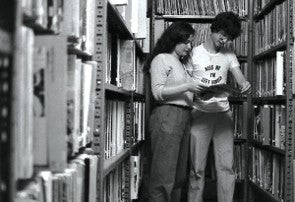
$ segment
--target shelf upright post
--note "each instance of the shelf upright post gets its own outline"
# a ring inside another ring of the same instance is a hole
[[[132,127],[133,123],[132,118],[133,114],[132,112],[133,108],[132,106],[133,102],[132,100],[128,100],[127,102],[126,100],[125,116],[126,114],[125,125],[125,138],[126,136],[125,143],[125,148],[126,148],[130,149],[132,146],[132,140],[133,134]]]
[[[254,116],[252,108],[253,108],[253,89],[255,84],[253,79],[254,75],[253,71],[254,67],[254,60],[253,62],[254,54],[254,29],[253,31],[254,23],[254,2],[253,0],[249,0],[248,3],[248,57],[247,57],[249,81],[251,83],[252,93],[247,96],[248,110],[247,108],[248,115],[248,119],[246,123],[247,131],[247,141],[245,144],[246,149],[245,156],[246,160],[244,161],[249,162],[250,156],[251,154],[249,144],[249,139],[251,138],[251,134],[253,131],[253,125],[251,120],[253,120]],[[248,185],[250,184],[249,179],[249,173],[250,165],[246,166],[246,171],[245,175],[246,179],[245,197],[244,202],[251,202],[254,200],[253,197],[253,191],[251,187]]]
[[[133,92],[132,95],[130,99],[126,101],[125,114],[125,137],[124,148],[129,149],[130,149],[130,156],[132,151],[132,147],[133,141],[132,142],[133,132]],[[124,163],[125,175],[124,183],[125,183],[124,193],[124,198],[126,202],[129,202],[131,197],[131,185],[130,180],[131,176],[130,169],[130,163],[129,161]]]
[[[151,4],[150,15],[150,52],[153,50],[155,42],[155,14],[156,16],[155,12],[156,2],[157,1],[153,0],[149,3]],[[145,97],[147,98],[151,98],[152,94],[151,95],[150,78],[149,76],[146,77],[145,88]],[[151,105],[152,107],[151,99],[146,99],[146,116],[145,116],[147,121],[146,128],[148,129],[149,125],[148,127],[148,122],[151,111]],[[148,130],[147,131],[146,129],[146,134],[148,134]]]
[[[145,129],[144,127],[145,135],[145,141],[143,149],[143,165],[144,169],[143,174],[143,182],[141,186],[141,197],[144,201],[149,199],[148,198],[148,187],[149,183],[150,161],[150,157],[151,153],[150,146],[149,123],[149,119],[152,109],[153,102],[150,83],[150,76],[145,72],[144,71],[145,76],[144,89],[145,89],[144,94],[145,92]],[[155,41],[155,10],[156,0],[148,0],[148,7],[149,25],[150,29],[149,30],[149,48],[150,52],[153,50]]]
[[[9,160],[6,165],[6,162],[0,162],[5,166],[9,166],[7,178],[8,178],[8,183],[6,187],[1,183],[1,188],[6,188],[7,195],[5,197],[3,201],[13,202],[16,191],[17,184],[16,173],[17,172],[15,164],[17,157],[16,159],[15,147],[18,133],[16,129],[17,128],[16,124],[17,117],[19,112],[14,110],[17,108],[15,107],[17,98],[19,96],[14,88],[19,81],[15,76],[15,72],[21,68],[25,68],[23,66],[19,66],[17,60],[20,54],[20,42],[21,26],[23,22],[23,15],[20,1],[14,1],[10,3],[13,5],[13,9],[12,20],[13,24],[12,31],[12,55],[9,62],[10,63],[9,68],[10,70],[8,75],[9,83],[9,91],[10,91],[8,99],[8,116],[10,124],[7,125],[7,134],[1,132],[1,140],[5,137],[7,138],[6,140],[9,145],[8,153],[6,153],[6,156]],[[1,197],[0,201],[2,201]]]
[[[293,19],[293,5],[292,0],[287,0],[287,40],[286,63],[286,120],[285,149],[286,153],[285,158],[285,178],[284,197],[284,201],[289,202],[293,201],[294,193],[293,194],[294,188],[293,168],[294,154],[294,137],[295,132],[294,121],[294,106],[295,106],[293,97],[293,93],[292,89],[293,83],[292,77],[293,73],[294,58],[292,49],[294,45],[293,36],[293,28],[294,24]]]
[[[13,153],[14,155],[13,143],[15,138],[12,137],[11,126],[11,121],[12,113],[10,101],[11,99],[11,93],[10,89],[12,88],[12,56],[4,56],[4,60],[1,55],[1,63],[7,63],[4,65],[2,64],[0,67],[0,88],[7,88],[7,91],[0,89],[0,157],[1,161],[0,168],[0,201],[13,202],[12,197],[14,193],[15,186],[14,181],[15,183],[14,176],[14,160]]]
[[[12,196],[14,195],[15,190],[14,167],[14,143],[15,137],[12,136],[12,109],[11,104],[12,92],[11,90],[13,85],[12,80],[13,75],[12,74],[13,70],[12,69],[12,58],[15,58],[9,54],[10,55],[1,56],[0,77],[0,122],[0,157],[1,161],[0,168],[0,201],[12,202],[13,200]]]
[[[95,14],[96,18],[95,22],[96,22],[94,29],[95,29],[95,39],[94,43],[95,45],[95,49],[93,58],[97,63],[97,73],[95,93],[96,98],[95,101],[95,109],[93,141],[93,149],[95,153],[99,157],[97,181],[97,201],[103,201],[103,175],[104,155],[104,151],[105,115],[105,83],[106,59],[107,27],[107,6],[108,0],[96,0],[96,7]]]

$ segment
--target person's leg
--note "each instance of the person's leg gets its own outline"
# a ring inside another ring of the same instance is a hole
[[[187,197],[187,193],[188,175],[188,166],[190,142],[190,130],[191,114],[190,110],[185,111],[187,112],[184,111],[183,115],[182,115],[184,123],[186,123],[186,126],[184,131],[184,135],[181,142],[177,166],[174,188],[171,195],[172,202],[177,201],[185,202]]]
[[[150,202],[171,202],[171,193],[174,188],[175,184],[175,180],[177,168],[177,161],[179,158],[179,154],[181,142],[182,141],[186,125],[184,116],[183,109],[172,106],[168,106],[164,105],[155,109],[155,112],[151,115],[150,120],[152,157],[151,164],[150,184],[149,189],[150,194],[149,199]],[[174,201],[181,202],[176,197]],[[185,114],[190,115],[189,112]]]
[[[212,120],[212,114],[200,112],[194,110],[192,115],[191,138],[191,147],[190,151],[191,161],[192,166],[191,167],[189,179],[188,198],[188,202],[203,202],[203,197],[205,170],[208,150],[212,136],[212,132],[214,127]]]
[[[235,174],[233,168],[234,157],[233,154],[233,145],[234,137],[233,132],[232,111],[227,111],[229,112],[220,113],[216,116],[215,125],[215,132],[213,136],[214,153],[215,157],[215,163],[217,175],[217,184],[218,202],[232,202],[234,193],[235,183]]]

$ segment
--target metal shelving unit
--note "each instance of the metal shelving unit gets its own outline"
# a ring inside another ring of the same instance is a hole
[[[293,74],[294,62],[293,64],[294,56],[294,35],[293,31],[294,27],[294,18],[293,16],[294,2],[290,0],[286,0],[288,10],[286,10],[288,27],[287,30],[287,39],[283,42],[264,51],[264,52],[254,55],[254,49],[253,42],[254,36],[253,32],[254,22],[260,20],[272,10],[274,9],[276,5],[281,4],[285,0],[272,0],[266,4],[258,14],[252,15],[251,19],[252,26],[250,31],[252,36],[252,55],[250,55],[251,63],[251,69],[253,69],[255,61],[264,59],[275,56],[276,51],[285,50],[286,54],[285,75],[286,73],[286,95],[282,96],[264,97],[251,97],[251,107],[254,103],[259,105],[268,104],[281,104],[286,105],[286,121],[285,144],[285,150],[267,145],[263,145],[259,142],[254,140],[249,141],[249,145],[259,148],[280,156],[284,161],[285,172],[284,179],[284,201],[289,202],[294,201],[294,175],[293,171],[294,163],[294,136],[295,132],[294,121],[294,112],[295,103],[292,89],[293,85]],[[254,191],[269,201],[282,201],[276,198],[270,193],[254,183],[250,181],[249,186],[249,201],[255,201],[254,194],[253,196]],[[253,112],[250,112],[250,121],[254,118]],[[254,7],[254,1],[252,0],[251,3]]]
[[[141,94],[130,91],[126,91],[114,86],[105,84],[106,58],[106,52],[107,34],[108,26],[111,26],[119,34],[121,39],[130,39],[135,41],[134,36],[127,27],[123,19],[114,7],[110,4],[108,0],[96,0],[96,5],[95,12],[96,20],[93,29],[95,29],[95,41],[92,42],[95,46],[95,51],[93,55],[76,48],[72,44],[77,43],[79,39],[74,37],[68,36],[68,44],[67,54],[74,54],[83,61],[88,60],[93,60],[97,61],[97,73],[95,93],[96,93],[94,118],[95,124],[93,137],[93,141],[86,146],[91,147],[99,158],[97,184],[97,201],[103,201],[103,183],[104,177],[118,166],[123,163],[126,174],[124,181],[125,185],[124,195],[125,201],[129,201],[130,197],[130,166],[128,159],[134,152],[139,150],[145,145],[143,141],[134,143],[132,138],[133,132],[133,123],[134,111],[133,106],[134,100],[145,102],[145,96]],[[17,66],[17,58],[20,54],[20,39],[21,27],[24,26],[33,30],[35,35],[53,35],[58,34],[51,30],[45,28],[36,21],[37,17],[28,15],[23,12],[22,1],[13,1],[5,0],[1,2],[0,15],[0,154],[1,158],[0,171],[0,202],[14,202],[19,186],[24,180],[16,179],[15,156],[15,151],[17,135],[14,129],[15,120],[18,113],[14,107],[17,94],[12,88],[19,82],[13,74],[22,67]],[[119,154],[113,158],[104,160],[104,148],[105,112],[106,98],[112,96],[122,99],[126,102],[125,117],[125,143],[124,150]],[[136,41],[136,55],[142,59],[145,55],[140,46]],[[36,171],[43,168],[34,168]],[[86,148],[80,148],[81,151]]]
[[[133,144],[132,140],[133,130],[132,132],[133,122],[133,108],[134,96],[141,100],[144,99],[144,95],[141,95],[132,91],[127,91],[121,88],[111,84],[107,84],[105,80],[106,68],[106,52],[108,28],[110,28],[117,33],[120,39],[126,39],[135,40],[135,38],[118,12],[107,0],[97,0],[95,34],[96,32],[94,60],[97,61],[98,66],[97,71],[97,78],[95,110],[95,126],[93,146],[95,154],[99,156],[98,177],[97,181],[98,187],[97,197],[98,201],[103,201],[103,192],[104,180],[107,175],[119,165],[123,163],[126,174],[124,181],[125,186],[124,191],[125,200],[130,201],[130,167],[129,163],[125,163],[135,149],[139,149],[143,144],[141,143]],[[125,124],[125,137],[124,150],[117,155],[109,159],[104,159],[104,142],[106,141],[104,137],[106,120],[105,121],[106,110],[105,112],[106,100],[114,98],[126,101],[125,116],[126,117]],[[136,50],[137,57],[144,57],[144,53],[138,44],[135,42]]]
[[[0,157],[1,161],[0,170],[0,201],[12,202],[15,193],[14,164],[14,145],[15,137],[12,130],[13,124],[13,107],[12,109],[14,95],[12,90],[14,85],[13,73],[16,69],[15,61],[16,57],[15,46],[17,42],[17,36],[21,22],[20,9],[20,2],[13,2],[6,0],[1,2],[0,15],[0,62],[0,131]]]
[[[294,145],[294,139],[295,129],[294,125],[295,111],[295,101],[293,97],[293,89],[292,91],[293,83],[293,77],[294,71],[293,73],[294,63],[294,51],[293,53],[294,45],[294,35],[293,31],[294,27],[294,1],[290,0],[286,0],[287,2],[287,24],[288,22],[287,31],[287,42],[286,73],[286,90],[287,88],[286,97],[286,122],[287,120],[286,127],[286,145],[285,168],[285,202],[294,201],[294,154],[295,150]]]

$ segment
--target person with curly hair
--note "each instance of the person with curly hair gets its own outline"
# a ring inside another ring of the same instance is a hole
[[[212,139],[215,161],[215,165],[217,176],[217,190],[218,202],[232,202],[235,185],[235,173],[233,167],[234,158],[233,151],[233,142],[234,138],[232,113],[229,106],[227,95],[220,93],[208,93],[201,96],[196,96],[194,100],[195,107],[192,113],[191,138],[191,167],[189,179],[188,196],[189,202],[203,202],[204,178],[208,150]],[[208,86],[218,84],[223,84],[227,82],[227,74],[230,71],[240,87],[242,93],[249,93],[251,88],[250,84],[245,78],[240,69],[239,63],[235,54],[227,48],[227,42],[233,40],[239,36],[241,32],[241,25],[239,17],[232,12],[222,12],[216,16],[211,24],[211,33],[204,43],[198,46],[193,48],[192,52],[193,74],[194,79]]]

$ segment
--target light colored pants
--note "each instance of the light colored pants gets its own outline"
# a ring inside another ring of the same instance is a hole
[[[217,186],[218,202],[232,202],[233,198],[235,183],[235,174],[233,168],[233,128],[232,113],[231,111],[215,113],[206,113],[195,110],[193,110],[192,115],[191,138],[191,156],[192,166],[190,172],[188,199],[189,202],[203,202],[204,178],[208,150],[211,140],[213,140],[214,151],[216,172],[217,172]]]
[[[187,166],[189,159],[189,148],[191,109],[187,108],[187,109],[181,107],[169,105],[163,105],[155,108],[150,117],[151,152],[152,153],[150,177],[149,192],[149,202],[183,202],[183,196],[187,196],[187,189],[184,193],[188,179],[188,170]]]

